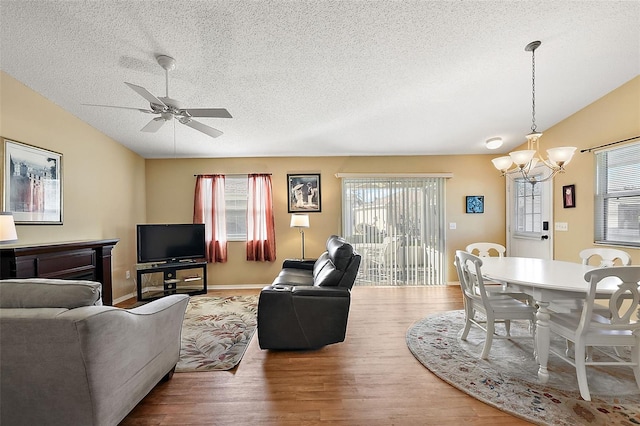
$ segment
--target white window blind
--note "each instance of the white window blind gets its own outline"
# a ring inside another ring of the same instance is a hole
[[[225,178],[225,206],[227,237],[228,241],[246,241],[247,237],[247,210],[248,188],[248,179],[247,175],[227,175]]]
[[[445,178],[405,177],[374,177],[344,177],[342,183],[343,236],[352,242],[362,257],[361,266],[355,285],[444,285],[445,218],[444,213],[444,196]]]
[[[595,242],[616,245],[623,245],[640,247],[640,143],[633,144],[596,153],[596,184],[595,207]]]

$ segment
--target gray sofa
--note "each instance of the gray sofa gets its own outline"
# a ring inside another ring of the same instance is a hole
[[[187,295],[171,295],[130,310],[101,305],[100,282],[42,279],[12,279],[0,281],[0,425],[117,425],[151,390],[162,378],[170,378],[179,359],[181,327],[188,300]]]
[[[326,345],[344,341],[350,304],[351,290],[358,272],[361,256],[355,252],[352,245],[340,237],[333,235],[328,238],[325,252],[316,260],[285,260],[281,271],[270,286],[263,288],[260,294],[258,306],[258,334],[259,346],[263,349],[293,350],[298,349],[315,349]]]

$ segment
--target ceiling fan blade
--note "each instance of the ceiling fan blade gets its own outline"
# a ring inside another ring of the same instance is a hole
[[[84,103],[80,105],[90,106],[103,107],[131,110],[136,110],[145,113],[156,113],[153,111],[148,109],[144,109],[129,107],[114,106],[110,105],[90,104],[86,104]]]
[[[181,111],[187,112],[190,116],[195,117],[199,117],[222,118],[232,118],[231,114],[227,110],[223,108],[195,108],[191,109],[184,109]]]
[[[152,119],[149,123],[142,128],[141,131],[146,132],[150,132],[152,133],[157,131],[162,127],[166,120],[164,118],[160,117],[155,117],[157,118]]]
[[[224,133],[220,131],[204,124],[193,120],[180,120],[181,123],[194,129],[204,133],[214,138],[216,138]]]
[[[161,106],[166,106],[163,102],[152,94],[146,89],[140,86],[125,82],[125,84],[135,91],[140,95],[143,97],[152,104],[160,105]]]

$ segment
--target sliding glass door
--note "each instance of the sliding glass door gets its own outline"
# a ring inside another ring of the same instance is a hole
[[[444,194],[445,178],[409,177],[383,177],[342,177],[342,194],[343,234],[363,257],[356,285],[444,285],[444,253],[445,243]]]

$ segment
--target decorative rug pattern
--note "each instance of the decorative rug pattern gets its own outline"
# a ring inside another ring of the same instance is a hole
[[[228,370],[234,368],[241,360],[252,337],[255,332],[257,323],[257,306],[258,296],[236,296],[226,297],[192,296],[186,310],[183,324],[180,359],[176,368],[176,372],[210,371],[215,370]]]
[[[473,325],[466,342],[459,339],[464,323],[464,312],[460,310],[429,316],[413,324],[406,333],[406,342],[411,352],[423,365],[443,380],[473,397],[494,407],[530,422],[541,425],[640,425],[640,391],[636,384],[632,369],[628,367],[587,367],[587,375],[592,402],[583,401],[580,396],[574,367],[550,353],[548,365],[550,376],[548,383],[542,385],[537,378],[538,366],[533,356],[533,339],[520,339],[516,340],[494,339],[488,359],[484,360],[479,358],[484,343],[485,333]],[[517,321],[511,324],[512,335],[527,335],[527,323]],[[557,338],[551,341],[552,346],[564,349],[564,340]],[[496,325],[496,331],[504,333],[502,325]]]

